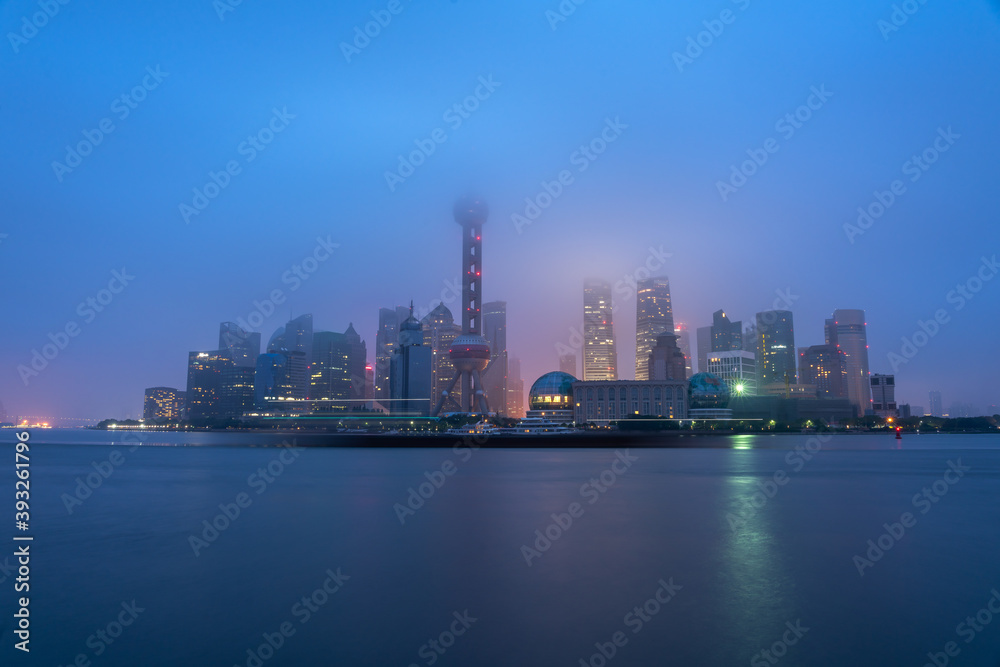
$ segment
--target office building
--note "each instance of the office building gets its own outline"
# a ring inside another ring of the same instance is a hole
[[[487,396],[493,398],[488,401],[490,411],[500,415],[506,415],[507,411],[506,399],[509,379],[508,366],[509,362],[508,357],[506,334],[507,330],[507,305],[505,300],[483,303],[482,312],[483,333],[489,345],[490,351],[490,362],[482,374],[483,381]]]
[[[869,368],[868,349],[865,314],[863,310],[849,309],[840,309],[835,311],[832,317],[836,343],[845,354],[847,395],[851,404],[855,406],[858,416],[864,416],[871,408],[871,395],[869,381]]]
[[[400,323],[398,340],[390,365],[390,412],[395,416],[428,417],[431,411],[432,391],[432,372],[433,354],[430,346],[424,344],[424,336],[422,324],[413,316],[411,303],[409,317]]]
[[[674,333],[674,326],[670,294],[669,280],[665,277],[656,277],[638,281],[636,297],[636,346],[635,379],[641,381],[649,379],[649,356],[660,333]]]
[[[752,352],[740,350],[730,350],[709,353],[707,363],[708,373],[719,377],[729,385],[730,395],[735,397],[742,396],[757,396],[757,372],[755,356]]]
[[[696,330],[696,335],[698,362],[697,372],[702,373],[707,372],[707,356],[712,350],[712,326],[701,327]]]
[[[872,374],[870,377],[870,382],[872,397],[872,409],[875,415],[884,418],[892,417],[894,418],[899,416],[895,397],[895,388],[894,375]]]
[[[785,310],[774,310],[756,313],[756,345],[748,349],[756,350],[757,356],[758,382],[763,385],[787,382],[791,384],[796,383],[796,349],[794,343],[794,333],[792,312]]]
[[[425,343],[431,347],[432,355],[432,402],[438,400],[448,382],[454,375],[455,370],[449,355],[451,345],[461,332],[461,327],[455,324],[451,311],[442,302],[422,319]],[[452,412],[461,410],[461,387],[454,387],[443,407],[444,412]]]
[[[185,392],[170,387],[155,387],[145,389],[143,418],[148,421],[165,422],[178,422],[183,418],[184,400]],[[0,422],[4,421],[0,415]]]
[[[683,381],[687,379],[684,355],[678,345],[678,335],[671,333],[662,333],[657,336],[656,343],[650,351],[647,366],[649,370],[648,380],[661,381]]]
[[[309,399],[314,402],[313,410],[342,410],[360,407],[365,402],[366,386],[366,365],[367,353],[366,346],[351,323],[345,333],[327,332],[314,332],[312,346],[313,354],[309,370]]]
[[[560,371],[576,377],[578,372],[577,365],[577,354],[565,354],[559,356],[559,369]]]
[[[230,358],[228,350],[189,352],[186,397],[186,418],[192,420],[226,418],[234,416],[234,404],[235,392],[228,389],[227,385],[239,380],[232,372],[237,367],[234,361]]]
[[[522,377],[520,360],[516,358],[509,358],[508,369],[507,416],[511,418],[520,419],[524,417],[524,382]]]
[[[731,322],[723,310],[713,312],[713,324],[711,328],[711,352],[717,352],[743,349],[743,330],[742,321]]]
[[[674,328],[674,332],[678,338],[677,343],[685,359],[685,376],[688,380],[693,374],[693,363],[691,340],[691,334],[689,329],[686,324],[681,323],[677,323]]]
[[[848,398],[847,389],[847,366],[846,355],[838,346],[829,344],[806,347],[799,350],[799,380],[803,384],[816,386],[818,396],[822,398]]]
[[[237,366],[254,368],[260,352],[261,336],[260,332],[249,332],[232,322],[224,322],[220,324],[219,345],[219,350],[227,350]]]
[[[940,417],[944,415],[942,396],[941,391],[931,391],[929,394],[929,407],[930,405],[929,414],[932,416]]]
[[[399,325],[409,317],[409,310],[403,307],[379,308],[379,328],[376,335],[375,348],[375,365],[373,370],[374,380],[373,396],[375,400],[386,400],[390,398],[390,382],[389,377],[391,360],[398,341]]]
[[[616,347],[614,331],[611,286],[608,282],[597,279],[587,279],[584,286],[584,324],[583,376],[585,381],[614,380],[618,379]]]

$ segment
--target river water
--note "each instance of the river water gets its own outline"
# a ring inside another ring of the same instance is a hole
[[[281,436],[234,434],[142,434],[63,430],[31,431],[30,625],[30,655],[14,650],[16,568],[14,510],[14,430],[0,431],[2,463],[0,581],[0,664],[153,666],[158,665],[456,665],[916,665],[1000,665],[1000,558],[1000,435],[833,436],[822,441],[798,435],[690,439],[696,448],[644,449],[347,449],[280,446]]]

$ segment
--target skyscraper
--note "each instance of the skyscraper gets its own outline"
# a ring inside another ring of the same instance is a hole
[[[616,350],[612,309],[612,295],[610,283],[599,279],[587,279],[584,285],[584,362],[583,373],[585,381],[618,380]]]
[[[432,353],[432,396],[435,402],[441,394],[450,378],[454,375],[454,367],[448,353],[454,340],[461,332],[461,327],[455,324],[452,313],[442,302],[429,313],[422,320],[425,343],[431,347]],[[449,398],[444,407],[445,411],[456,411],[461,409],[461,388],[457,388],[450,393]]]
[[[322,402],[313,404],[313,410],[345,410],[358,406],[357,400],[363,399],[363,395],[358,395],[356,391],[364,386],[356,382],[353,373],[358,372],[358,361],[355,350],[346,333],[320,331],[313,334],[313,354],[309,370],[309,400]],[[349,327],[348,331],[353,332],[353,327]],[[357,338],[356,332],[352,338]]]
[[[374,388],[373,393],[376,400],[390,399],[390,385],[389,380],[390,364],[395,347],[398,341],[399,326],[409,315],[409,311],[404,307],[379,308],[379,328],[376,336],[375,347]]]
[[[869,381],[869,364],[865,314],[864,310],[848,309],[834,310],[833,323],[837,343],[846,356],[846,374],[847,396],[859,416],[863,416],[871,407],[871,397]]]
[[[814,345],[799,350],[799,380],[801,384],[816,386],[818,398],[847,398],[847,373],[846,354],[836,345]]]
[[[559,356],[559,370],[575,377],[578,377],[577,360],[577,354],[565,354]]]
[[[870,377],[870,381],[872,396],[872,409],[875,415],[885,418],[898,416],[897,404],[895,398],[895,380],[894,375],[872,374]]]
[[[756,317],[758,382],[761,387],[771,384],[784,383],[787,379],[790,384],[796,384],[796,351],[794,343],[793,317],[791,312],[786,310],[771,310],[757,313]]]
[[[751,352],[740,350],[729,350],[709,353],[707,367],[709,372],[724,380],[729,386],[732,396],[756,396],[758,384],[755,355]]]
[[[490,409],[498,414],[505,415],[507,411],[506,400],[508,380],[508,357],[506,337],[507,323],[507,305],[505,301],[496,301],[483,304],[482,311],[484,334],[490,348],[490,363],[483,373],[483,381],[487,396],[497,397],[490,402]]]
[[[649,353],[647,368],[649,372],[645,380],[662,381],[672,380],[677,381],[683,381],[687,379],[687,375],[684,355],[678,344],[679,340],[677,334],[664,332],[658,335],[655,344]]]
[[[700,327],[696,330],[696,335],[698,362],[698,372],[701,373],[707,372],[707,356],[712,350],[712,326]]]
[[[942,396],[941,391],[931,391],[929,394],[929,407],[930,405],[929,413],[930,415],[940,417],[944,415]]]
[[[510,358],[508,368],[508,385],[507,408],[507,416],[513,418],[519,419],[524,417],[524,383],[521,373],[520,359],[515,358]]]
[[[164,421],[173,422],[181,420],[184,406],[183,397],[185,393],[169,387],[155,387],[145,389],[143,419],[151,421]],[[0,414],[0,422],[4,421]]]
[[[650,354],[658,336],[663,333],[674,334],[674,326],[670,294],[669,280],[665,277],[655,277],[638,281],[636,299],[637,306],[635,379],[641,381],[649,380],[650,375],[648,366]]]
[[[693,363],[690,331],[686,324],[680,323],[676,323],[674,329],[674,333],[678,336],[677,344],[685,358],[685,379],[689,379],[693,374]]]
[[[743,335],[742,322],[740,321],[731,322],[723,310],[720,310],[713,313],[713,324],[711,328],[711,352],[738,350],[742,350],[743,346],[742,335]]]
[[[230,356],[238,366],[255,368],[257,358],[260,353],[261,336],[260,332],[248,332],[233,322],[224,322],[220,324],[219,345],[219,350],[228,350]]]
[[[222,418],[235,416],[236,404],[239,398],[236,391],[230,391],[229,386],[243,379],[235,377],[231,374],[237,367],[234,361],[230,358],[228,350],[189,352],[186,398],[186,406],[187,418],[193,420],[213,418]]]
[[[430,415],[432,395],[432,349],[423,343],[425,339],[421,323],[413,316],[411,303],[410,316],[400,324],[398,342],[390,364],[391,410],[393,414],[425,417]]]

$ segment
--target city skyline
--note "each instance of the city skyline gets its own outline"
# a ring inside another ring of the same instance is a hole
[[[145,387],[182,385],[187,351],[216,349],[212,329],[220,322],[244,322],[265,336],[293,314],[313,312],[318,328],[343,332],[351,322],[373,352],[379,306],[409,304],[426,314],[443,295],[450,306],[458,273],[448,211],[457,193],[479,191],[493,206],[484,300],[508,301],[508,348],[521,359],[525,382],[557,367],[557,344],[570,346],[580,325],[579,282],[600,274],[613,284],[619,369],[633,368],[634,282],[657,263],[671,282],[674,317],[696,330],[720,307],[744,324],[771,308],[794,312],[797,348],[824,343],[816,324],[840,307],[869,312],[872,371],[896,374],[899,400],[927,405],[929,391],[941,390],[947,403],[1000,403],[990,383],[954,369],[979,368],[984,379],[998,375],[998,360],[972,358],[991,319],[999,281],[973,282],[991,274],[996,235],[989,195],[998,143],[991,114],[999,94],[983,84],[1000,49],[991,36],[998,16],[989,5],[926,7],[886,43],[876,26],[886,9],[856,1],[821,7],[752,5],[739,19],[776,26],[778,37],[767,52],[737,23],[681,72],[672,59],[710,18],[701,7],[645,7],[643,22],[609,7],[587,5],[553,29],[538,6],[518,1],[495,10],[464,4],[407,8],[373,44],[347,62],[336,48],[368,14],[350,6],[276,8],[243,4],[221,22],[210,5],[175,17],[148,7],[103,7],[60,15],[23,46],[0,53],[10,90],[36,90],[36,101],[3,106],[14,127],[2,171],[11,192],[0,250],[2,279],[17,286],[0,329],[0,396],[9,414],[98,418],[139,413]],[[259,31],[286,24],[289,32],[263,46],[233,42],[223,58],[208,46],[234,26]],[[781,149],[723,201],[718,189],[772,135]],[[116,128],[68,173],[52,171],[106,116]],[[191,204],[232,160],[241,170],[196,215],[183,216],[178,207]],[[802,127],[775,131],[775,124],[824,88],[831,95]],[[446,137],[400,184],[385,182],[439,127]],[[157,26],[108,49],[97,36],[117,25]],[[947,140],[954,142],[915,182],[903,167]],[[110,104],[146,81],[144,100],[123,119]],[[52,358],[31,363],[70,324],[80,329]],[[266,129],[273,139],[248,162],[239,147]],[[18,25],[29,4],[9,3],[1,12],[10,25]],[[907,189],[881,214],[878,207],[897,178]],[[580,152],[603,135],[614,138],[593,161]],[[633,58],[638,43],[658,44],[657,57]],[[495,45],[514,40],[524,47],[497,60]],[[873,39],[847,49],[865,24]],[[892,279],[874,287],[871,266]],[[608,48],[589,49],[599,35]]]

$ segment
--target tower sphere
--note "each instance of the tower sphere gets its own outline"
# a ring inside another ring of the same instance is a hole
[[[484,224],[489,216],[489,208],[485,201],[480,198],[461,198],[455,203],[454,212],[455,221],[462,225]]]

